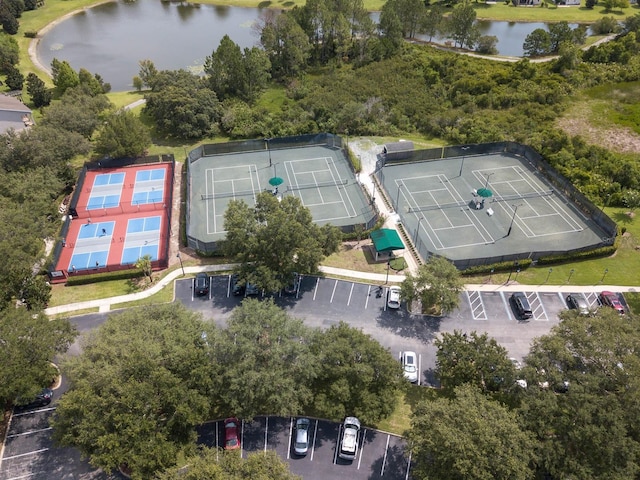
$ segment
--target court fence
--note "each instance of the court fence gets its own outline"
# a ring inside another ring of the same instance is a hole
[[[63,283],[71,276],[125,270],[133,268],[132,265],[106,265],[97,269],[87,269],[70,272],[58,265],[62,251],[66,246],[66,240],[72,219],[79,217],[78,211],[84,210],[79,203],[88,170],[93,171],[104,169],[120,168],[137,165],[144,165],[158,163],[170,163],[169,174],[172,186],[175,172],[175,160],[172,154],[131,158],[109,158],[85,163],[80,173],[68,207],[68,213],[61,229],[58,240],[53,249],[48,263],[47,272],[52,283]],[[161,208],[166,213],[168,229],[170,232],[171,224],[171,214],[173,202],[173,188],[169,188],[166,204],[162,204],[162,207],[155,203],[149,204],[129,204],[107,209],[102,209],[101,213],[105,215],[129,213],[146,210],[157,210]],[[170,242],[167,241],[163,252],[159,253],[159,259],[152,262],[152,270],[158,270],[168,267]],[[91,210],[90,214],[95,216],[99,213]]]
[[[460,269],[503,262],[515,262],[526,258],[536,260],[542,257],[561,255],[568,256],[603,247],[613,245],[618,231],[616,223],[605,214],[602,209],[597,206],[573,186],[570,181],[548,164],[540,154],[528,146],[513,142],[495,142],[491,143],[450,146],[439,148],[403,152],[402,158],[381,155],[382,161],[382,166],[398,164],[437,161],[445,159],[496,154],[508,154],[524,159],[552,185],[554,192],[571,201],[572,207],[593,221],[604,233],[600,242],[584,247],[567,250],[548,250],[490,257],[455,260],[454,264]],[[418,237],[416,248],[425,261],[434,254]],[[384,173],[382,168],[378,168],[379,181],[383,183]]]
[[[342,151],[352,172],[356,173],[345,149],[346,144],[340,136],[329,133],[319,133],[275,138],[255,139],[216,144],[204,144],[188,152],[186,165],[187,169],[187,179],[191,178],[190,168],[192,164],[204,158],[213,156],[249,152],[266,151],[317,146],[322,146]],[[191,180],[186,180],[186,203],[185,207],[187,223],[186,230],[186,236],[187,246],[203,254],[213,254],[219,250],[219,241],[205,241],[199,238],[191,231],[190,226],[192,220],[191,201],[192,197],[191,186]],[[370,202],[366,213],[371,213],[371,217],[364,223],[341,226],[338,226],[342,232],[347,234],[355,231],[358,225],[362,225],[366,231],[372,228],[376,225],[379,215],[374,203]],[[288,191],[312,187],[303,185],[298,187],[287,187]],[[236,192],[230,195],[236,197],[240,194]],[[314,183],[313,187],[322,186]],[[207,197],[201,195],[200,199]],[[343,185],[348,182],[343,183],[338,182]]]

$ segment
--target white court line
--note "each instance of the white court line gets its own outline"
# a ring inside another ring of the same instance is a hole
[[[345,189],[345,194],[351,205],[352,210],[354,215],[351,215],[347,206],[346,202],[345,202],[341,191],[338,185],[335,185],[341,200],[343,202],[344,208],[348,218],[351,218],[357,216],[357,213],[350,196]],[[328,159],[334,160],[332,157],[325,157],[329,171],[331,174],[333,181],[336,181],[336,178],[331,167],[331,163]],[[338,173],[337,169],[334,164],[338,178],[340,178],[339,171]],[[348,185],[344,185],[345,188]]]
[[[323,205],[324,204],[328,202],[325,202],[321,192],[320,187],[316,178],[316,171],[312,172],[311,172],[314,182],[316,186],[315,189],[317,192]]]

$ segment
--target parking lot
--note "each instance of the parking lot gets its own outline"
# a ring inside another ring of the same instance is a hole
[[[342,460],[336,456],[341,433],[341,425],[323,420],[312,419],[310,427],[310,441],[308,454],[304,456],[296,456],[292,450],[292,439],[295,434],[294,426],[295,418],[271,417],[257,417],[250,422],[241,421],[240,434],[243,458],[252,452],[275,450],[281,458],[289,463],[291,471],[306,479],[317,480],[347,476],[352,479],[367,479],[376,478],[406,480],[409,474],[410,462],[404,455],[405,443],[401,437],[364,428],[360,432],[358,441],[359,449],[355,460],[351,462]],[[224,429],[222,421],[208,423],[198,428],[199,442],[210,447],[222,447],[224,443]]]

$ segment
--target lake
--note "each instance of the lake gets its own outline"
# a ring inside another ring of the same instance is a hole
[[[63,21],[45,33],[38,46],[37,53],[42,64],[49,66],[54,58],[68,61],[75,70],[82,68],[101,75],[105,81],[110,83],[113,91],[132,90],[132,79],[139,71],[139,60],[151,59],[159,70],[186,69],[197,73],[202,71],[205,59],[217,48],[222,37],[226,34],[237,44],[244,48],[259,45],[259,36],[253,27],[260,18],[261,9],[165,2],[154,0],[138,0],[134,2],[110,2],[82,11]],[[479,25],[483,35],[495,35],[499,40],[497,47],[500,55],[519,56],[523,54],[522,45],[526,36],[537,28],[546,28],[546,24],[480,21]],[[378,13],[371,16],[377,21]]]

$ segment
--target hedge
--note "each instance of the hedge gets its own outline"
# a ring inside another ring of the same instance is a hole
[[[122,280],[142,277],[143,275],[142,271],[138,269],[129,269],[127,270],[122,270],[111,272],[72,276],[67,279],[66,286],[72,286],[83,285],[107,281],[118,280]]]

